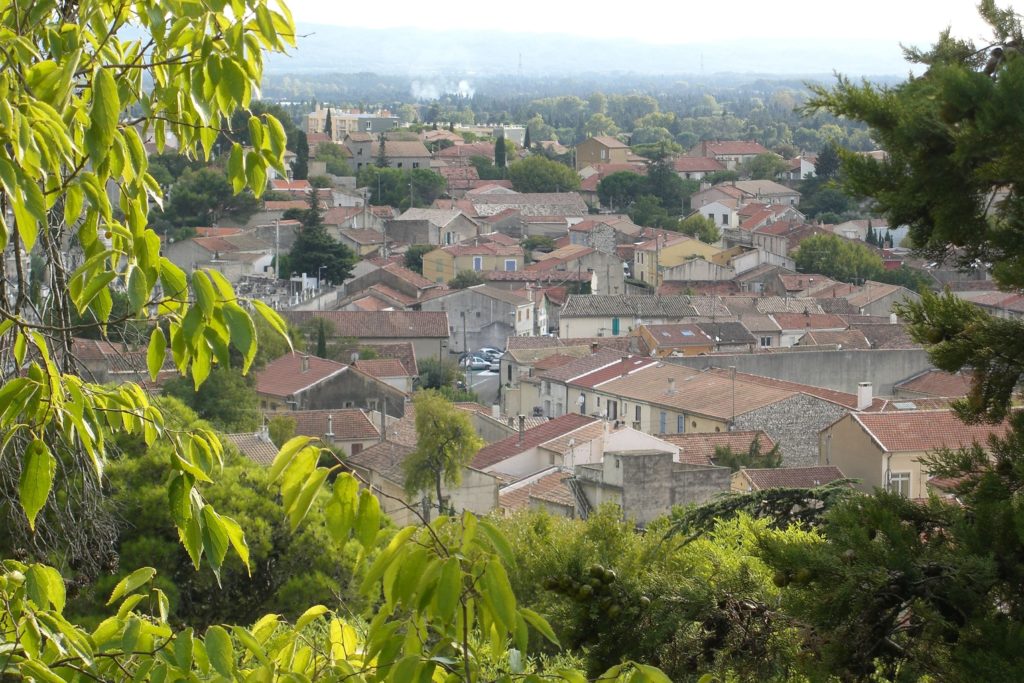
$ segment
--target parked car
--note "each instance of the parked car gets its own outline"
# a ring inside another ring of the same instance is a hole
[[[489,370],[495,372],[500,372],[500,356],[491,360]]]
[[[482,347],[476,354],[487,359],[492,360],[496,358],[500,358],[504,353],[502,350],[491,347]]]
[[[490,369],[491,362],[484,358],[476,355],[465,358],[462,362],[462,366],[470,369],[474,371],[481,371]]]

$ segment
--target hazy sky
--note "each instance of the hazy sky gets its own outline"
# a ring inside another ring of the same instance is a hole
[[[437,29],[526,31],[532,33],[568,33],[612,38],[619,36],[660,43],[704,43],[771,36],[777,38],[858,39],[883,40],[921,46],[931,44],[942,29],[952,25],[954,34],[980,43],[989,36],[971,0],[860,0],[856,2],[837,2],[833,0],[810,0],[706,2],[671,0],[556,2],[549,0],[519,0],[515,2],[446,2],[433,4],[400,0],[355,5],[334,0],[291,0],[290,5],[296,21],[373,28],[410,27]]]

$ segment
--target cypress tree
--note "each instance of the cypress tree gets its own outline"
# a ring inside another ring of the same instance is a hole
[[[308,175],[308,168],[309,148],[306,133],[301,131],[297,131],[296,144],[296,158],[292,168],[294,179],[307,179]]]
[[[386,152],[386,140],[383,132],[379,135],[378,150],[376,161],[376,166],[379,168],[387,168],[388,164]]]
[[[503,168],[506,166],[506,156],[505,139],[503,135],[499,135],[496,141],[494,150],[495,160],[494,162],[496,167]]]
[[[525,131],[523,147],[528,151],[530,150],[531,146],[530,130],[528,126],[527,126]]]
[[[328,107],[324,128],[324,133],[328,136],[329,140],[333,142],[333,127],[331,117],[331,111]]]

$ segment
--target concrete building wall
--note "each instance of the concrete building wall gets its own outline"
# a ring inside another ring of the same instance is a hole
[[[671,281],[675,280],[686,281],[719,281],[732,280],[738,273],[732,268],[718,265],[701,258],[696,258],[681,264],[662,270],[662,281]]]
[[[869,381],[873,384],[876,395],[887,396],[893,394],[895,383],[934,367],[923,349],[895,350],[794,351],[783,353],[743,354],[721,356],[665,359],[667,361],[699,369],[713,367],[724,368],[735,366],[738,371],[847,392],[855,393],[859,382]]]
[[[847,413],[848,409],[809,395],[800,394],[736,417],[735,424],[737,430],[762,430],[778,444],[783,455],[783,465],[787,467],[803,467],[817,465],[819,458],[818,432]]]
[[[383,406],[387,414],[393,417],[403,417],[405,412],[406,395],[399,390],[385,383],[354,371],[348,370],[313,387],[298,397],[299,403],[298,409],[307,410],[342,408],[358,408],[369,411],[378,410]]]
[[[847,477],[860,480],[856,487],[863,491],[870,492],[873,488],[882,486],[885,455],[878,445],[850,415],[818,434],[819,453],[818,464],[838,467]]]

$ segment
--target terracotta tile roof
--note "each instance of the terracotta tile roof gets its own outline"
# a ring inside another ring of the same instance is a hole
[[[348,336],[358,338],[442,338],[447,339],[449,335],[448,317],[446,312],[415,311],[288,311],[284,313],[286,318],[297,324],[314,318],[323,318],[333,323],[336,336]]]
[[[400,485],[404,485],[405,475],[403,463],[415,450],[414,446],[406,445],[389,441],[383,441],[362,450],[358,453],[349,456],[346,461],[352,467],[375,472],[387,479]]]
[[[388,358],[381,359],[361,360],[354,361],[353,365],[359,370],[379,379],[403,377],[408,377],[409,375],[404,366],[399,360]]]
[[[392,262],[383,266],[383,269],[419,289],[437,288],[437,284],[431,281],[420,274],[407,268],[400,262]]]
[[[379,358],[386,358],[395,359],[401,362],[408,376],[417,377],[419,374],[418,366],[413,345],[411,342],[399,342],[397,343],[365,344],[361,345],[371,349],[377,354]]]
[[[773,488],[812,488],[845,478],[841,470],[833,466],[811,466],[811,467],[742,469],[742,472],[749,478],[754,490],[761,490]]]
[[[639,356],[631,356],[624,360],[620,358],[618,362],[606,367],[595,370],[584,375],[575,377],[568,383],[574,386],[588,388],[596,388],[605,383],[619,377],[634,373],[658,362],[657,359],[648,358]]]
[[[631,320],[638,318],[691,318],[700,315],[696,304],[707,305],[706,297],[675,296],[663,297],[652,294],[648,295],[571,295],[560,313],[561,318],[617,316]],[[723,309],[723,313],[727,315],[728,311]]]
[[[966,372],[956,373],[949,373],[935,369],[923,372],[909,379],[895,385],[894,388],[937,397],[959,397],[967,395],[971,389],[973,381],[972,375]]]
[[[537,361],[533,366],[535,373],[540,373],[546,370],[558,368],[579,359],[571,355],[558,353],[557,352],[552,355],[548,356]]]
[[[679,447],[679,462],[689,464],[712,466],[716,448],[721,447],[728,447],[734,452],[748,452],[755,437],[758,438],[759,445],[762,453],[769,451],[774,447],[775,443],[765,432],[757,430],[731,432],[667,434],[657,435],[661,439]]]
[[[413,157],[428,158],[431,156],[424,144],[418,140],[397,140],[387,139],[385,145],[385,154],[388,159]],[[375,140],[371,145],[370,153],[371,157],[376,158],[378,153],[379,144]]]
[[[357,244],[366,245],[382,244],[384,240],[384,236],[382,232],[371,228],[360,229],[352,228],[343,228],[340,233]]]
[[[952,410],[924,410],[863,413],[850,414],[885,452],[924,452],[946,447],[955,449],[970,446],[976,442],[983,446],[987,446],[989,435],[1004,437],[1009,429],[1009,424],[1005,422],[997,425],[985,424],[968,425],[959,420]]]
[[[847,324],[839,316],[832,314],[808,313],[772,313],[771,315],[783,330],[825,330],[829,329],[842,330],[847,329]]]
[[[328,432],[328,426],[337,441],[379,439],[379,432],[366,413],[359,409],[332,409],[326,410],[285,411],[271,413],[270,417],[281,416],[292,418],[296,423],[295,434],[322,438]]]
[[[288,353],[270,362],[256,374],[256,392],[261,394],[283,398],[291,396],[340,373],[349,367],[342,363],[313,356],[307,356],[297,353]],[[308,362],[308,369],[303,371],[304,360]]]
[[[573,473],[555,468],[533,476],[505,487],[499,491],[499,505],[503,510],[513,511],[528,509],[531,505],[531,501],[539,501],[551,503],[570,508],[574,508],[574,498],[565,480],[572,477]]]
[[[754,141],[740,141],[732,140],[730,141],[708,141],[700,143],[699,146],[704,150],[704,154],[717,155],[755,155],[769,152],[765,147]]]
[[[712,157],[682,156],[673,160],[673,168],[677,173],[696,172],[700,172],[713,173],[719,171],[725,170],[725,166],[721,164],[718,160]]]
[[[719,420],[725,420],[778,402],[796,395],[795,391],[744,381],[738,378],[733,382],[731,377],[715,372],[700,372],[674,363],[657,363],[625,377],[613,380],[599,387],[601,392],[629,399],[667,407],[677,411],[700,415]]]
[[[492,243],[505,246],[519,246],[519,240],[513,237],[500,232],[492,232],[490,233],[481,234],[478,239],[479,239],[481,243]]]
[[[586,425],[597,421],[593,418],[570,413],[549,421],[535,428],[525,430],[520,437],[518,433],[484,447],[474,457],[471,464],[474,468],[483,469],[494,465],[510,457],[541,445]]]
[[[196,227],[194,228],[197,237],[221,237],[240,234],[243,232],[241,228],[215,227]]]
[[[312,187],[309,181],[305,179],[295,180],[291,180],[280,178],[276,178],[271,181],[271,189],[277,191],[310,191]]]
[[[695,324],[681,323],[671,324],[642,325],[640,329],[647,329],[657,346],[676,347],[698,346],[702,347],[714,344],[714,340]]]
[[[628,149],[629,146],[615,137],[605,135],[607,136],[594,136],[589,139],[598,142],[605,147],[619,149]]]
[[[873,324],[851,323],[851,327],[855,328],[861,331],[871,344],[871,349],[904,349],[921,348],[920,344],[912,340],[905,326],[901,324]]]
[[[303,210],[309,208],[309,202],[301,199],[295,200],[264,200],[264,210],[269,211],[285,211],[289,209],[296,209]]]
[[[693,294],[705,296],[726,296],[740,293],[740,288],[738,283],[732,280],[724,281],[681,281],[665,280],[659,287],[657,293],[661,296],[671,296]]]
[[[598,350],[597,352],[574,360],[566,364],[552,368],[541,373],[534,373],[540,378],[558,382],[566,382],[572,379],[589,373],[604,367],[621,361],[621,354],[613,350]]]
[[[546,442],[542,443],[540,447],[546,450],[563,455],[571,450],[573,447],[582,445],[593,441],[603,436],[605,432],[605,423],[600,421],[586,425]]]
[[[270,441],[269,437],[261,432],[245,433],[223,434],[226,439],[236,446],[241,454],[260,465],[270,466],[278,453],[277,447]]]
[[[445,149],[439,150],[436,155],[439,158],[468,158],[474,156],[485,156],[493,161],[494,157],[494,148],[495,144],[492,142],[476,142],[474,143],[456,144]]]
[[[839,331],[809,331],[802,336],[798,342],[798,346],[835,345],[844,350],[859,349],[864,350],[872,348],[870,343],[861,331],[854,329],[848,329]]]

